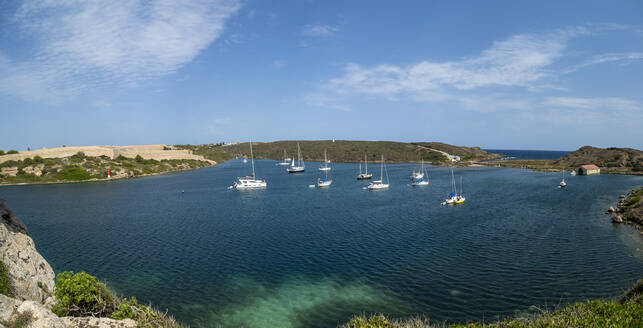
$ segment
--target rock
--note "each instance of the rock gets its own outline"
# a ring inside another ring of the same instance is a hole
[[[39,253],[36,249],[32,239],[26,233],[27,231],[23,224],[6,206],[6,202],[0,199],[0,213],[2,213],[2,221],[0,225],[0,259],[3,263],[8,277],[9,288],[16,299],[23,300],[29,300],[42,303],[50,296],[54,289],[55,285],[55,275],[51,267]]]
[[[607,211],[609,213],[611,213],[615,211],[615,209],[611,206],[610,206]]]
[[[626,198],[626,196],[624,195],[620,195],[619,198],[622,199]]]
[[[0,213],[1,221],[0,223],[4,223],[10,231],[14,232],[18,232],[29,235],[27,229],[23,222],[15,216],[11,210],[9,210],[7,202],[3,199],[0,198]]]
[[[623,220],[621,216],[619,215],[613,215],[612,218],[612,222],[617,223],[623,223]]]
[[[137,323],[133,319],[116,320],[108,318],[84,317],[63,317],[62,320],[64,323],[66,328],[133,328],[137,327]]]
[[[18,314],[29,313],[31,314],[31,320],[27,327],[32,328],[66,328],[64,321],[53,313],[50,309],[39,303],[32,301],[24,301],[17,309],[16,311]]]
[[[4,295],[0,294],[0,322],[9,321],[11,317],[22,302],[13,298],[8,297]]]

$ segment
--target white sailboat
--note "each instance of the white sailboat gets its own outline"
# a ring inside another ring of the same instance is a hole
[[[415,168],[413,171],[410,177],[411,180],[420,180],[424,177],[423,164],[423,158],[422,161],[422,167],[417,170],[419,171],[415,171]]]
[[[371,182],[367,187],[370,190],[385,189],[389,188],[389,183],[388,174],[386,171],[386,176],[387,178],[386,183],[383,183],[384,169],[384,158],[382,153],[381,162],[381,169],[380,180],[376,180]]]
[[[332,180],[329,178],[328,174],[329,170],[324,170],[324,177],[318,179],[317,184],[318,187],[327,187],[331,185],[332,184]]]
[[[417,178],[413,179],[412,183],[410,184],[413,186],[422,186],[429,185],[429,182],[428,173],[423,163],[423,158],[421,161],[421,167],[419,171],[422,175]]]
[[[267,187],[267,182],[262,179],[256,179],[254,162],[253,155],[252,142],[250,141],[251,160],[252,166],[252,174],[247,176],[242,177],[238,177],[234,184],[229,188],[242,189],[250,189],[263,188]]]
[[[331,170],[331,167],[329,166],[328,165],[329,162],[327,156],[327,150],[325,150],[324,157],[324,165],[323,167],[319,167],[318,170],[323,171],[327,171]]]
[[[369,174],[368,171],[367,158],[366,153],[364,157],[365,168],[365,172],[363,173],[362,174],[361,163],[360,161],[359,170],[359,174],[357,177],[358,180],[363,180],[370,179],[372,178],[372,174]]]
[[[287,157],[287,154],[285,148],[284,151],[284,159],[283,161],[278,163],[277,165],[282,166],[286,166],[290,165],[290,161],[291,159]]]
[[[294,157],[292,160],[291,166],[286,169],[289,173],[295,173],[304,172],[305,170],[305,166],[302,160],[302,156],[301,151],[299,144],[300,143],[297,143],[298,155],[298,162],[296,166],[295,165]]]
[[[567,183],[565,182],[564,175],[564,171],[562,171],[562,179],[560,183],[559,182],[559,187],[563,188],[566,187]]]
[[[452,182],[452,186],[453,192],[449,194],[449,195],[442,204],[443,205],[463,204],[466,199],[462,194],[462,189],[460,195],[457,194],[457,190],[453,171],[453,167],[451,167]],[[460,177],[461,179],[460,178],[461,190],[462,188],[462,177]]]

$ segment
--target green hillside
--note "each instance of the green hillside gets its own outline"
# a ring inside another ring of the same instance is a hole
[[[371,163],[379,160],[382,153],[387,162],[419,162],[421,158],[428,162],[439,163],[447,162],[447,158],[441,153],[427,149],[429,145],[433,146],[438,150],[448,149],[450,154],[467,157],[467,160],[479,160],[497,156],[487,153],[478,148],[460,147],[437,143],[409,143],[386,141],[358,141],[336,140],[303,141],[289,140],[264,143],[260,142],[253,142],[253,147],[255,158],[282,160],[284,156],[284,149],[289,157],[297,157],[297,143],[299,143],[304,161],[323,161],[324,149],[327,149],[329,160],[336,162],[358,162],[363,159],[365,153]],[[242,143],[221,147],[232,156],[249,156],[249,143]]]
[[[630,169],[634,171],[643,171],[643,151],[630,148],[598,148],[589,146],[585,146],[563,157],[553,161],[553,165],[571,167],[576,167],[585,164],[594,164],[602,168],[613,169],[617,170],[622,169]]]

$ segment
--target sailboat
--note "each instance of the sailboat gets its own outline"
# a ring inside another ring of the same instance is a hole
[[[324,165],[323,167],[319,167],[318,170],[323,171],[327,171],[331,170],[331,167],[329,166],[328,165],[329,162],[327,158],[327,150],[325,150],[324,157]]]
[[[304,172],[305,170],[305,166],[302,160],[302,155],[299,143],[297,143],[298,155],[298,161],[296,167],[295,164],[294,157],[292,160],[291,166],[286,169],[289,173],[295,173]]]
[[[357,177],[358,180],[363,180],[370,179],[372,178],[372,174],[369,174],[368,171],[367,158],[366,153],[364,157],[365,167],[365,171],[366,172],[362,173],[361,165],[361,161],[360,160],[359,171],[360,172],[359,175]]]
[[[290,161],[291,159],[287,157],[287,154],[285,148],[284,151],[284,158],[283,162],[280,162],[276,165],[282,166],[286,166],[290,165]]]
[[[388,172],[386,175],[387,179],[386,183],[383,183],[384,169],[384,157],[382,153],[381,162],[381,169],[380,180],[376,180],[371,182],[367,187],[370,190],[382,189],[386,189],[389,188]]]
[[[563,188],[566,187],[567,184],[566,183],[564,177],[564,171],[562,171],[562,179],[560,183],[559,182],[559,187]]]
[[[411,184],[413,186],[422,186],[429,185],[429,182],[428,173],[427,173],[423,163],[423,158],[421,161],[421,166],[419,172],[422,175],[417,178],[414,178]]]
[[[423,168],[423,158],[422,161],[422,167],[418,169],[417,173],[414,168],[414,170],[411,175],[410,178],[412,180],[421,180],[424,176],[424,172],[422,168]]]
[[[453,190],[445,200],[442,204],[443,205],[462,204],[466,200],[461,191],[460,195],[457,194],[457,190],[453,171],[453,167],[451,167],[452,185]],[[461,188],[462,190],[462,177],[460,177],[460,182]]]
[[[324,177],[318,179],[317,184],[318,187],[327,187],[331,185],[332,184],[332,180],[328,178],[330,177],[328,175],[329,170],[323,170],[324,174]]]
[[[242,189],[250,189],[263,188],[267,187],[267,181],[260,179],[256,179],[254,161],[253,155],[252,142],[250,141],[251,162],[252,164],[252,174],[247,176],[242,177],[238,177],[234,184],[229,188]]]

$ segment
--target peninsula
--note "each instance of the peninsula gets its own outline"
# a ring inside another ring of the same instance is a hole
[[[20,151],[10,151],[0,157],[0,185],[5,184],[57,183],[87,181],[97,181],[138,177],[192,169],[215,165],[220,161],[228,158],[225,153],[219,153],[203,147],[160,145],[62,147],[47,149]]]

